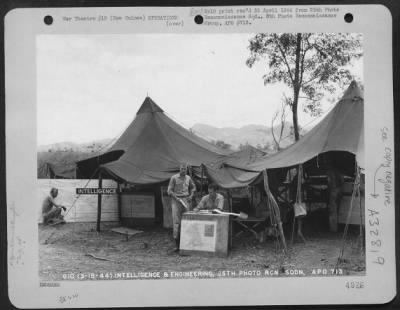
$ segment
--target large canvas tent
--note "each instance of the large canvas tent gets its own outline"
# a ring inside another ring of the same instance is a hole
[[[362,90],[354,80],[345,92],[343,96],[331,111],[321,121],[296,143],[281,151],[271,156],[263,157],[253,163],[247,164],[235,164],[214,166],[207,164],[205,165],[206,173],[216,182],[222,187],[227,188],[241,186],[245,186],[252,183],[260,177],[260,173],[267,169],[290,167],[307,162],[321,154],[334,151],[342,151],[355,155],[357,163],[360,167],[364,167],[364,104]]]
[[[169,117],[163,111],[150,97],[146,97],[132,122],[121,136],[107,152],[101,155],[77,162],[78,176],[89,178],[93,177],[98,167],[119,181],[142,185],[160,183],[169,179],[179,168],[179,163],[184,162],[191,166],[198,167],[203,163],[210,162],[222,155],[226,155],[225,151],[197,136],[174,121]]]

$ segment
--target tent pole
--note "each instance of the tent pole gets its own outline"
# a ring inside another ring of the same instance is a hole
[[[97,221],[97,229],[96,227],[97,232],[100,232],[101,213],[102,195],[100,194],[98,194],[98,204]],[[100,168],[99,172],[98,181],[98,188],[101,189],[102,187],[102,173]]]
[[[349,224],[353,208],[354,199],[359,191],[356,189],[359,188],[360,178],[360,176],[357,172],[356,177],[353,186],[352,195],[350,205],[347,216],[346,223],[342,238],[341,245],[340,253],[336,264],[335,269],[337,269],[339,264],[341,263],[344,253],[344,251],[345,243],[348,231]],[[360,199],[361,201],[361,196]]]
[[[361,249],[361,253],[363,253],[364,248],[363,250],[364,231],[364,226],[362,212],[362,206],[361,187],[362,182],[361,177],[361,172],[360,168],[357,163],[357,167],[356,172],[357,170],[357,176],[359,180],[359,183],[357,189],[357,193],[359,198],[359,202],[360,220],[360,237]]]
[[[201,196],[203,196],[203,186],[204,172],[204,168],[202,164],[201,167],[201,173],[200,188]]]
[[[121,183],[118,183],[118,192],[117,196],[118,212],[118,222],[122,221],[121,220],[121,189],[122,191],[121,187]]]
[[[228,247],[231,248],[232,248],[233,240],[233,223],[231,217],[229,217],[229,242]],[[233,212],[232,209],[232,200],[231,191],[229,188],[227,192],[228,206],[228,212]]]

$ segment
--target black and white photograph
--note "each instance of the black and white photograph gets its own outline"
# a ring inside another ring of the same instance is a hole
[[[364,213],[363,62],[362,35],[351,33],[246,33],[242,34],[148,35],[44,35],[37,38],[38,161],[40,280],[100,280],[154,278],[188,278],[365,275]],[[103,187],[113,189],[112,193],[96,194]]]
[[[89,307],[341,304],[388,302],[395,295],[394,224],[394,153],[393,106],[390,79],[390,32],[386,22],[375,28],[367,23],[373,13],[376,20],[387,21],[387,13],[382,7],[360,6],[285,6],[162,8],[88,8],[15,10],[6,17],[6,95],[8,274],[10,300],[18,307],[60,308]],[[182,289],[189,293],[177,299],[171,296]]]

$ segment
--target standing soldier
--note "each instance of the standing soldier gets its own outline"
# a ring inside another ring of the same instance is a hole
[[[175,252],[179,252],[180,231],[182,214],[186,209],[184,205],[185,203],[189,210],[191,209],[191,203],[193,195],[196,190],[195,184],[189,175],[187,175],[187,164],[180,164],[180,169],[179,173],[172,176],[169,183],[168,190],[168,194],[172,197],[171,202],[172,213],[173,229],[173,238],[175,239],[176,247]]]

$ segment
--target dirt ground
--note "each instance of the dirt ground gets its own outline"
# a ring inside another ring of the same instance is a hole
[[[306,238],[306,244],[299,242],[292,243],[288,240],[289,249],[286,255],[273,237],[261,243],[251,235],[243,234],[239,237],[233,238],[233,245],[227,257],[181,256],[172,252],[173,246],[171,230],[160,228],[144,228],[142,232],[128,238],[124,235],[112,232],[111,229],[119,226],[118,223],[102,223],[102,232],[97,233],[95,229],[95,223],[68,223],[53,227],[39,225],[40,279],[44,281],[77,280],[79,274],[85,274],[79,280],[95,280],[110,279],[117,273],[126,273],[195,271],[210,272],[231,277],[239,277],[253,276],[256,271],[263,276],[277,275],[282,276],[330,276],[335,270],[339,255],[341,242],[343,233],[307,233]],[[365,275],[365,258],[357,231],[351,231],[348,235],[342,260],[336,270],[343,275]]]

